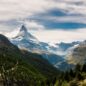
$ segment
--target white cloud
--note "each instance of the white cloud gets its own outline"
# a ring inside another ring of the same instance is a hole
[[[10,31],[11,28],[8,26],[1,24],[0,27],[0,32],[3,32]]]
[[[46,16],[45,18],[47,18],[47,20],[57,22],[61,23],[62,22],[70,22],[79,23],[86,24],[86,16],[64,16],[66,17],[62,16],[60,17],[56,16],[58,17],[52,16],[54,17],[50,16]]]
[[[60,10],[64,10],[67,14],[79,14],[80,16],[58,17],[54,17],[50,16],[45,17],[46,19],[51,20],[57,22],[69,22],[69,21],[73,22],[77,22],[84,23],[86,24],[86,0],[74,0],[76,1],[72,0],[0,0],[0,21],[7,21],[15,19],[15,20],[19,21],[21,18],[21,20],[29,17],[36,14],[37,13],[46,12],[51,9],[56,8]],[[37,29],[37,31],[32,32],[39,40],[49,42],[68,41],[67,42],[75,40],[82,40],[86,38],[86,29],[81,29],[72,31],[56,30],[45,30],[46,26],[45,28],[44,26],[39,24],[35,21],[31,21],[27,22],[28,26],[26,26],[33,29]],[[0,24],[0,31],[6,31],[4,30],[9,31],[13,29],[10,29],[15,27]],[[43,30],[38,30],[41,28]]]
[[[21,18],[25,18],[37,12],[41,12],[45,11],[46,8],[46,10],[51,8],[52,6],[52,2],[53,1],[49,2],[46,0],[0,0],[0,20],[6,20],[13,19],[17,18],[15,19]]]
[[[3,34],[9,38],[13,38],[14,37],[18,34],[19,30],[19,29],[20,28],[16,29],[11,32],[2,32],[2,34]]]
[[[86,28],[84,29],[80,29],[71,31],[59,30],[48,30],[38,31],[32,32],[33,35],[37,37],[40,41],[49,42],[53,42],[51,43],[55,42],[53,43],[58,42],[63,42],[61,41],[66,42],[70,42],[74,41],[78,40],[76,41],[81,40],[85,40],[86,38]]]
[[[39,24],[35,21],[26,21],[25,23],[29,31],[30,30],[42,30],[46,28],[42,25],[40,24]]]
[[[45,11],[49,9],[55,8],[62,9],[68,11],[68,13],[72,13],[77,14],[75,13],[86,15],[86,1],[84,0],[75,0],[77,1],[69,0],[60,0],[62,1],[58,0],[57,1],[56,3],[54,0],[0,0],[0,20],[7,20],[12,19],[25,18],[31,15],[32,15],[37,12],[41,12]],[[82,2],[85,4],[78,5],[72,3],[76,3],[77,2]]]
[[[77,41],[86,40],[86,28],[82,29],[72,30],[73,31],[69,30],[59,30],[61,29],[57,30],[59,29],[55,30],[54,30],[40,29],[42,30],[38,29],[39,30],[33,30],[28,28],[28,32],[29,32],[36,37],[39,41],[48,42],[54,43],[61,42],[68,42]],[[10,38],[11,37],[13,37],[17,35],[19,31],[20,28],[18,28],[13,31],[9,33],[10,32],[3,32],[3,34]],[[34,22],[33,24],[35,24]]]

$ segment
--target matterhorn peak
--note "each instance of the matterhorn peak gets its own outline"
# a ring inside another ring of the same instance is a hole
[[[22,37],[27,36],[28,32],[28,31],[25,25],[22,25],[19,32],[18,36],[24,36]]]
[[[24,40],[33,41],[37,41],[38,43],[38,40],[29,32],[28,31],[25,25],[22,25],[20,28],[20,29],[16,37],[14,37],[14,39],[19,40]]]
[[[20,33],[22,31],[27,32],[27,29],[25,25],[22,25],[20,29]]]

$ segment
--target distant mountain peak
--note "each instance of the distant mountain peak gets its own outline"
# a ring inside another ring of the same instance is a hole
[[[22,31],[27,32],[27,29],[25,25],[22,25],[20,31],[21,32]]]
[[[25,25],[22,25],[19,32],[17,36],[21,36],[26,37],[28,34],[31,35],[28,31]]]
[[[19,32],[18,33],[13,39],[17,40],[18,41],[19,40],[20,41],[24,40],[22,41],[27,41],[28,40],[29,41],[38,42],[37,38],[35,37],[29,32],[28,31],[25,25],[22,25],[20,28]]]

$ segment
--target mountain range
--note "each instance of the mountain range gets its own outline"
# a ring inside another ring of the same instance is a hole
[[[14,37],[9,40],[9,38],[5,37],[6,36],[0,34],[0,81],[4,81],[2,82],[9,86],[13,86],[15,84],[19,86],[30,86],[28,85],[35,86],[33,85],[41,86],[45,86],[49,84],[54,84],[57,82],[56,79],[58,80],[61,79],[61,80],[66,79],[64,80],[71,78],[76,78],[76,75],[78,79],[84,77],[86,76],[81,72],[86,71],[85,67],[86,61],[86,41],[78,42],[80,41],[69,43],[65,43],[63,42],[52,45],[48,43],[41,42],[35,37],[27,31],[27,28],[23,25],[20,29],[19,33]],[[67,77],[67,75],[69,75],[72,77]],[[70,75],[72,74],[75,74],[75,76]],[[78,74],[80,75],[77,76],[77,74]],[[1,86],[1,82],[0,85]],[[60,81],[59,82],[60,84]]]
[[[11,38],[10,41],[15,45],[19,47],[20,49],[27,50],[32,53],[36,53],[41,55],[46,59],[57,68],[62,69],[60,70],[65,70],[69,68],[70,68],[70,66],[66,57],[68,56],[66,55],[70,52],[68,51],[71,51],[71,48],[79,44],[81,42],[78,41],[70,43],[66,43],[62,42],[60,43],[56,43],[53,45],[52,45],[49,43],[42,42],[40,41],[29,32],[25,26],[26,25],[22,25],[18,33],[15,37]]]

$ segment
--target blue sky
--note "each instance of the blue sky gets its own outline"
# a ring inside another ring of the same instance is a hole
[[[48,42],[59,42],[63,41],[68,42],[80,40],[85,40],[86,38],[86,34],[85,36],[86,30],[86,1],[84,0],[74,0],[76,1],[70,0],[30,0],[0,0],[0,32],[8,36],[14,36],[13,33],[15,33],[22,24],[25,23],[28,30],[30,32],[35,36],[41,41]],[[8,33],[11,32],[10,34]]]

